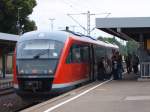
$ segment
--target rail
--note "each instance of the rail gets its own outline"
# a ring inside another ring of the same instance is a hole
[[[142,78],[150,78],[150,62],[141,62],[140,65],[140,73]]]

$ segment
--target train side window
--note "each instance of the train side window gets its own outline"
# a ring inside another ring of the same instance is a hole
[[[102,57],[105,57],[106,53],[105,48],[101,46],[102,47],[96,46],[95,47],[95,57],[97,61]]]
[[[81,61],[80,47],[79,45],[74,44],[72,50],[72,62],[75,63],[80,63]]]
[[[85,45],[81,45],[76,44],[72,45],[72,47],[70,49],[68,56],[66,60],[66,63],[69,63],[67,64],[72,63],[82,63],[80,62],[85,63],[89,62],[89,56],[90,58],[89,53],[89,46]]]
[[[75,44],[74,45],[73,44],[71,48],[70,48],[68,56],[66,62],[66,63],[70,64],[68,63],[80,63],[81,61],[80,47],[79,45]]]
[[[66,62],[68,64],[72,62],[72,48],[70,48],[68,56]]]
[[[81,48],[81,53],[80,51],[81,55],[81,61],[86,63],[89,62],[89,47],[87,46],[81,46],[80,50]]]
[[[107,48],[106,51],[107,49],[107,53],[106,53],[108,58],[111,59],[112,55],[112,51],[111,48]]]

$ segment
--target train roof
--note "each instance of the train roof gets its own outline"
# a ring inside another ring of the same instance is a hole
[[[59,31],[55,32],[47,32],[35,31],[31,31],[33,32],[28,32],[22,35],[18,42],[27,41],[25,40],[39,39],[50,39],[57,40],[63,42],[65,42],[69,34],[66,32]]]
[[[104,42],[99,40],[94,39],[93,40],[91,36],[90,38],[88,37],[83,35],[83,36],[80,37],[76,36],[78,37],[73,36],[72,38],[82,41],[95,44],[98,45],[111,48],[118,49],[119,47],[117,45],[109,43]]]
[[[95,44],[107,47],[114,48],[118,49],[118,46],[113,44],[108,43],[94,39],[92,37],[84,35],[80,33],[76,33],[71,31],[62,31],[48,32],[32,31],[33,32],[29,32],[22,35],[18,42],[26,41],[26,40],[41,39],[50,39],[60,41],[64,43],[69,37],[73,38],[73,39],[82,41]]]
[[[8,41],[17,42],[19,38],[19,36],[17,35],[5,33],[0,33],[0,40]]]

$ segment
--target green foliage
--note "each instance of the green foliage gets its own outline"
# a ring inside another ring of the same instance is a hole
[[[126,50],[125,46],[120,43],[115,37],[113,38],[108,38],[98,37],[98,40],[105,41],[103,42],[108,42],[112,44],[114,44],[118,46],[121,54],[124,55],[126,54]]]
[[[120,43],[115,37],[113,38],[108,38],[98,37],[98,40],[105,41],[103,42],[108,42],[112,44],[116,44],[119,48],[121,54],[123,55],[127,55],[127,53],[133,54],[131,53],[134,53],[132,52],[137,53],[138,46],[139,46],[137,42],[133,40],[128,41],[126,44],[126,46]]]
[[[0,28],[0,32],[9,33],[17,34],[17,26],[16,28],[18,17],[18,8],[21,7],[23,8],[21,9],[20,10],[20,14],[19,12],[20,20],[20,25],[23,26],[24,26],[23,31],[23,32],[27,32],[33,30],[37,29],[36,28],[35,22],[34,21],[30,21],[28,17],[28,15],[30,15],[32,13],[33,9],[36,5],[36,1],[34,0],[0,0],[0,24],[1,22]]]
[[[127,52],[131,54],[133,53],[137,53],[137,48],[138,50],[139,45],[136,41],[132,40],[133,41],[128,41],[126,45],[127,48]]]

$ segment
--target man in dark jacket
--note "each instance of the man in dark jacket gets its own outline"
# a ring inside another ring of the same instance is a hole
[[[116,54],[117,66],[118,78],[121,79],[122,79],[123,66],[122,65],[122,56],[117,50]]]
[[[130,53],[129,52],[127,57],[126,55],[125,61],[126,63],[127,73],[130,73],[132,71],[131,62],[132,57]]]
[[[139,59],[137,55],[136,56],[134,52],[133,54],[132,59],[132,65],[134,73],[136,74],[138,71]]]
[[[106,72],[105,70],[104,63],[104,57],[100,58],[100,60],[98,62],[98,78],[97,76],[98,80],[104,80]]]
[[[119,79],[118,72],[117,58],[115,54],[114,54],[111,59],[112,59],[112,70],[113,78],[114,80],[118,80]]]

